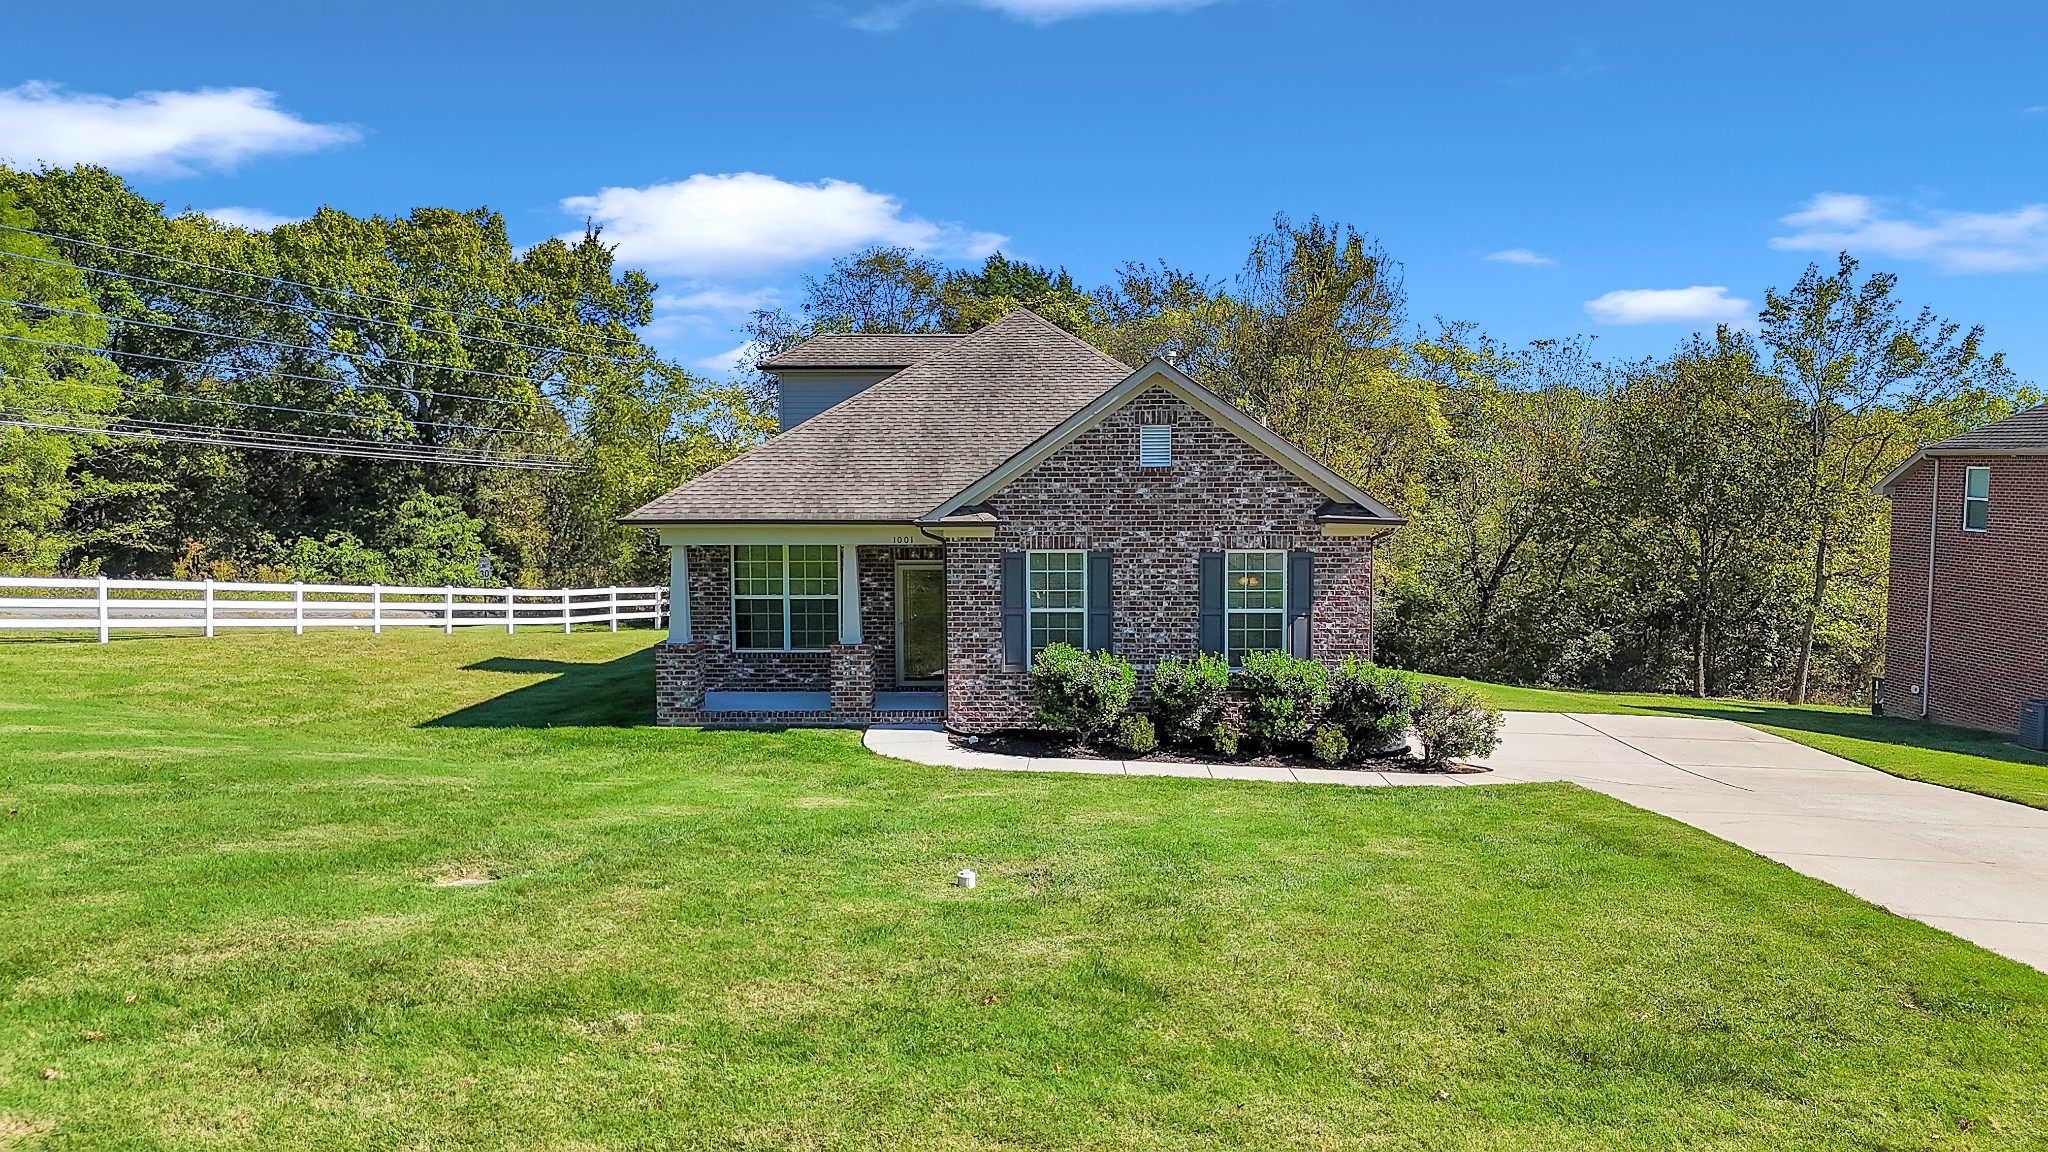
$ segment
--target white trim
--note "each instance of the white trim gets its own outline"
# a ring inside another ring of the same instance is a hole
[[[791,593],[788,550],[794,546],[816,546],[803,543],[751,544],[741,546],[781,547],[782,551],[781,566],[781,593],[777,596],[740,596],[738,592],[737,559],[728,548],[727,598],[729,613],[728,647],[735,653],[812,653],[828,651],[830,645],[818,647],[798,647],[793,644],[792,605],[798,601],[836,600],[839,604],[842,629],[846,592],[843,579],[838,574],[847,549],[841,547],[834,563],[835,577],[840,585],[834,596],[800,595]],[[780,600],[782,607],[782,646],[778,648],[766,647],[743,647],[739,643],[737,604],[741,598],[752,600]]]
[[[1075,647],[1085,649],[1087,645],[1088,605],[1088,552],[1084,549],[1030,549],[1025,552],[1025,619],[1027,658],[1027,666],[1043,648],[1033,644],[1034,620],[1041,615],[1079,615],[1083,641]],[[1031,603],[1032,589],[1032,558],[1039,555],[1079,556],[1081,560],[1080,573],[1080,605],[1076,608],[1038,608]]]
[[[1988,532],[1990,497],[1990,476],[1991,470],[1989,466],[1966,466],[1962,496],[1960,526],[1961,531],[1973,533],[1983,533]],[[1981,504],[1984,509],[1984,527],[1970,527],[1970,511],[1972,503]],[[1980,472],[1984,477],[1985,494],[1980,497],[1970,495],[1971,479]]]
[[[1232,615],[1278,615],[1280,623],[1280,647],[1273,649],[1256,649],[1256,651],[1291,651],[1287,613],[1287,583],[1289,576],[1289,554],[1286,550],[1266,549],[1225,549],[1224,554],[1224,619],[1223,654],[1227,663],[1234,658],[1230,640]],[[1230,557],[1243,555],[1279,556],[1279,574],[1280,608],[1230,608]]]
[[[936,520],[988,496],[1101,422],[1134,396],[1154,384],[1165,387],[1212,420],[1231,431],[1332,500],[1359,506],[1396,524],[1402,518],[1351,483],[1313,459],[1165,361],[1156,357],[1058,426],[928,514],[921,521]]]
[[[862,642],[861,600],[857,553],[853,547],[841,547],[839,551],[840,615],[839,641],[843,644],[858,644]]]

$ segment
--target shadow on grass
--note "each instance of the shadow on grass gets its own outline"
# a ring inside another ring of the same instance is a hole
[[[1656,705],[1644,709],[1668,713],[1725,719],[1738,718],[1744,722],[1895,745],[1950,752],[2034,766],[2048,766],[2048,755],[2020,747],[2006,734],[1934,724],[1910,718],[1827,711],[1749,702],[1730,701],[1714,706]]]
[[[654,724],[654,659],[652,649],[646,649],[603,663],[585,663],[495,656],[466,666],[461,671],[530,675],[549,674],[550,679],[511,690],[427,722],[421,727],[500,728],[593,727],[630,727]]]

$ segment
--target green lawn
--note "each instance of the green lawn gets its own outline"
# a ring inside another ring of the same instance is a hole
[[[648,728],[649,633],[493,633],[248,634],[88,643],[0,642],[0,981],[0,1147],[256,1149],[1085,1148],[1775,1149],[2048,1146],[2048,978],[1689,829],[1572,786],[1370,789],[959,771],[880,760],[848,733],[706,733]],[[964,865],[982,872],[976,891],[948,886]]]
[[[2018,747],[2010,735],[1932,724],[1908,717],[1874,717],[1865,709],[1734,700],[1707,700],[1677,696],[1567,691],[1458,681],[1480,690],[1500,708],[1529,711],[1710,716],[1738,721],[1895,775],[1961,789],[2041,808],[2048,808],[2048,755]]]

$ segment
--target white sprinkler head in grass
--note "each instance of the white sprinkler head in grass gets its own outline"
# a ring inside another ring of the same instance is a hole
[[[955,879],[958,886],[965,889],[975,889],[978,879],[978,874],[972,869],[962,869],[956,875]]]

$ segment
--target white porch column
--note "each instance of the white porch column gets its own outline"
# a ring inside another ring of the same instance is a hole
[[[669,604],[669,632],[668,639],[670,643],[686,643],[691,640],[690,603],[687,564],[687,546],[681,544],[672,547],[671,552]]]
[[[862,642],[861,601],[857,554],[857,546],[843,543],[840,547],[840,642],[844,644],[858,644]]]

